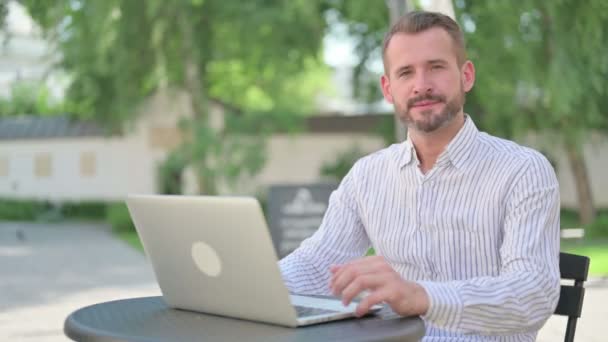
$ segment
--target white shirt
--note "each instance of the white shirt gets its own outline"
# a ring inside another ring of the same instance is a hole
[[[559,297],[559,218],[560,204],[558,183],[553,169],[545,157],[533,150],[479,131],[467,115],[465,124],[439,157],[433,168],[426,175],[421,172],[414,148],[409,140],[389,147],[360,159],[353,167],[330,197],[329,207],[317,232],[279,263],[285,281],[290,291],[297,293],[329,294],[330,265],[344,263],[363,256],[371,246],[405,279],[418,282],[428,293],[431,304],[425,317],[426,333],[424,341],[534,341],[538,331],[553,312]]]

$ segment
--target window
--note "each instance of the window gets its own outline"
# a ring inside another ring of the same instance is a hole
[[[9,171],[9,161],[7,156],[0,156],[0,177],[8,177]]]
[[[94,177],[96,173],[96,158],[95,153],[91,151],[82,152],[80,156],[80,175],[84,177]]]
[[[34,165],[34,173],[37,178],[49,178],[52,174],[52,158],[50,153],[40,153],[35,156]]]
[[[182,141],[180,132],[178,128],[174,127],[153,127],[149,129],[149,147],[156,149],[162,149],[169,150],[174,148],[178,146]]]

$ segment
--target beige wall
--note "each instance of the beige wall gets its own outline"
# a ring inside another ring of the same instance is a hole
[[[53,199],[120,199],[129,193],[153,193],[157,191],[156,173],[158,164],[165,158],[167,151],[180,142],[174,127],[177,121],[190,116],[187,96],[166,92],[155,96],[141,107],[142,116],[132,124],[128,136],[110,138],[90,137],[63,139],[0,141],[0,197],[44,198]],[[332,161],[340,154],[356,146],[368,153],[383,148],[384,143],[378,136],[350,133],[308,133],[296,135],[279,134],[272,136],[268,142],[267,163],[259,174],[252,178],[243,178],[236,184],[218,186],[221,192],[227,194],[257,194],[270,184],[283,183],[308,183],[321,181],[319,172],[323,164]],[[585,147],[585,155],[592,183],[593,192],[597,207],[608,207],[608,137],[593,135]],[[529,145],[548,151],[556,162],[563,206],[576,207],[577,202],[574,184],[568,163],[563,153],[554,143],[555,139],[528,139]],[[194,177],[191,172],[186,174],[186,193],[196,193]],[[212,115],[219,116],[217,108]],[[36,157],[39,161],[36,167]]]
[[[166,156],[166,151],[158,147],[149,134],[154,130],[146,129],[156,124],[143,124],[128,138],[84,138],[12,141],[0,141],[0,197],[63,199],[98,199],[119,200],[129,193],[153,193],[157,191],[156,178],[156,166]],[[338,155],[357,145],[362,151],[371,152],[383,148],[383,141],[375,136],[360,134],[325,134],[275,135],[268,142],[268,160],[262,171],[253,178],[241,180],[237,185],[219,187],[223,193],[257,194],[270,184],[301,183],[317,182],[321,180],[319,172],[324,163],[333,161]],[[585,155],[592,183],[592,187],[596,205],[600,207],[608,207],[608,137],[595,136],[585,147]],[[548,143],[535,142],[528,144],[547,151],[556,160],[563,207],[576,207],[577,203],[575,188],[568,162],[563,152],[555,147],[547,148]],[[42,165],[51,172],[44,177],[37,176],[36,158],[41,156],[50,161],[50,165]],[[190,174],[187,193],[197,193]],[[83,161],[84,156],[90,161]]]
[[[376,136],[360,134],[336,134],[324,133],[322,134],[304,134],[296,136],[282,135],[275,135],[268,141],[268,162],[260,174],[256,177],[256,181],[263,185],[268,185],[274,183],[299,183],[316,182],[320,180],[320,169],[324,164],[333,162],[337,156],[356,146],[362,151],[369,153],[376,151],[384,147],[383,140]]]
[[[129,192],[153,192],[155,188],[153,172],[154,162],[138,140],[126,139],[83,138],[85,139],[56,139],[29,141],[0,142],[0,154],[8,162],[8,172],[4,175],[0,175],[0,197],[35,198],[57,200],[95,200],[99,199],[114,200],[122,199]],[[83,153],[95,159],[93,169],[83,173],[81,157]]]

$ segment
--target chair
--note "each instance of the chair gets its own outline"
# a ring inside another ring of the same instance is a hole
[[[577,320],[581,315],[582,308],[585,290],[583,284],[587,279],[590,261],[588,257],[560,252],[560,267],[561,279],[574,280],[574,285],[562,285],[561,287],[559,300],[555,312],[556,315],[568,316],[567,327],[564,342],[573,342],[576,328]]]

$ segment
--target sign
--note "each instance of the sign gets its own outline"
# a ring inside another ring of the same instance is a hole
[[[286,256],[298,247],[303,240],[311,236],[319,227],[328,205],[330,194],[337,188],[337,184],[307,184],[305,185],[279,185],[271,186],[269,190],[268,203],[270,231],[275,249],[279,258]]]

